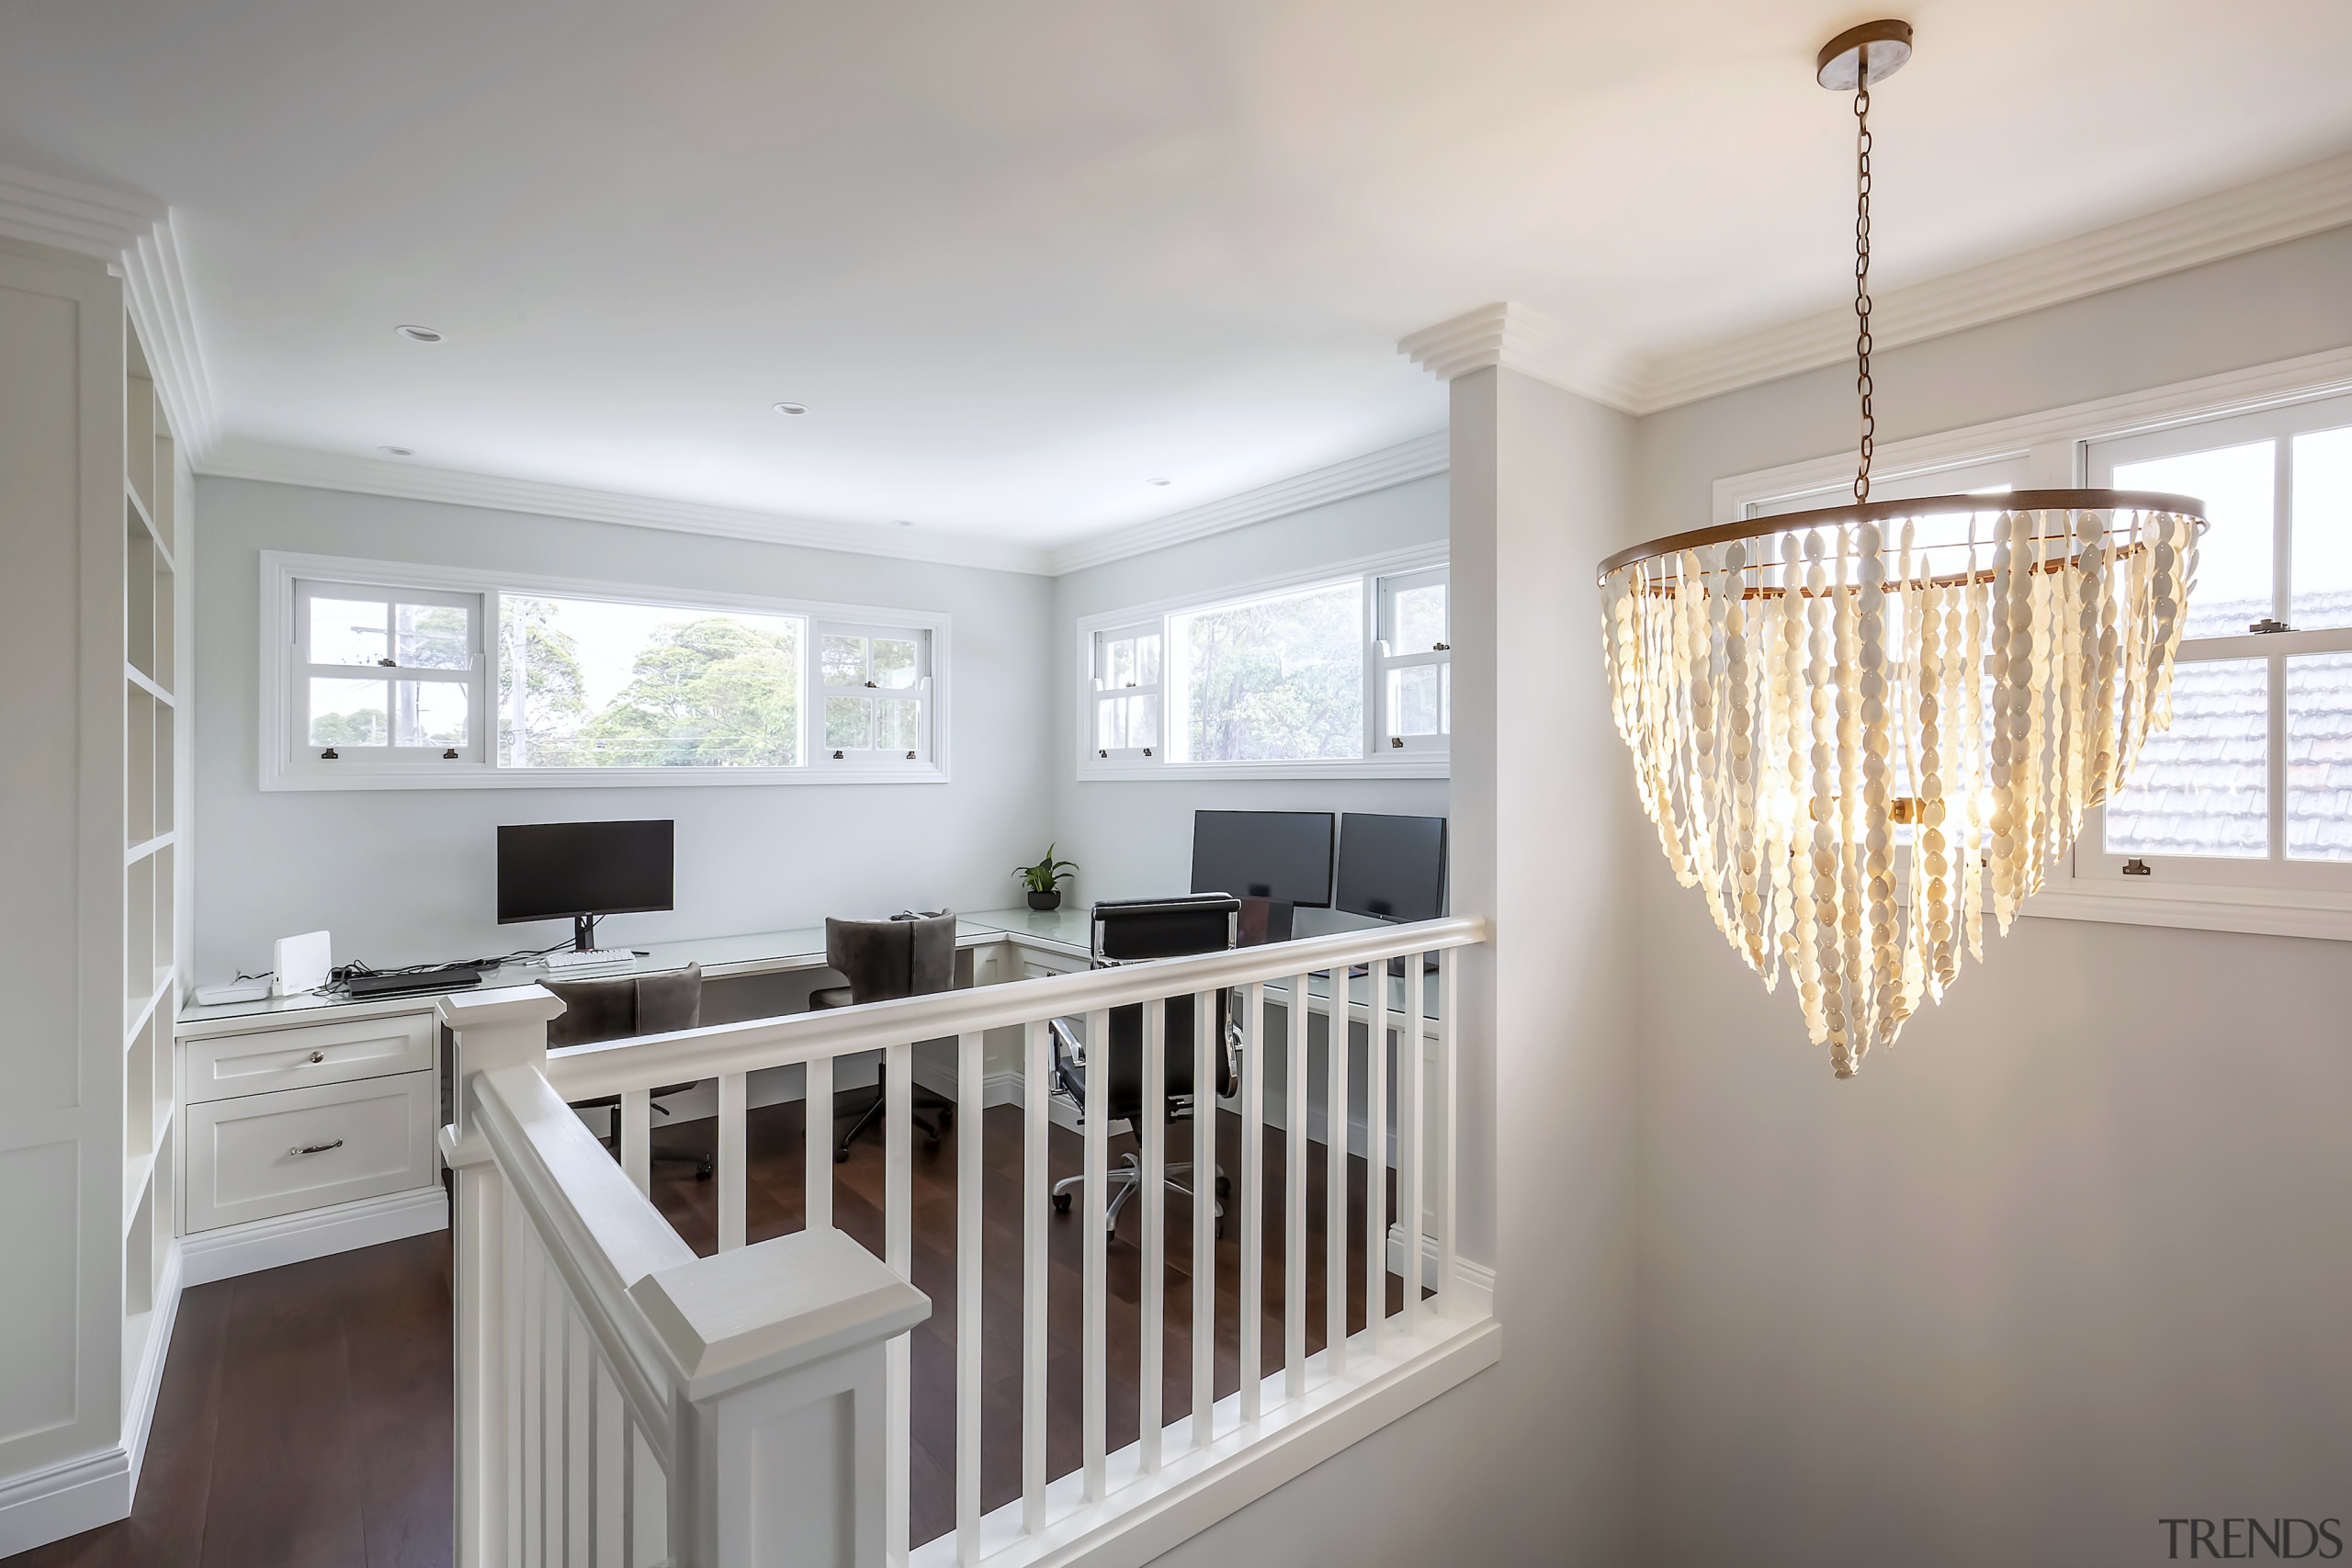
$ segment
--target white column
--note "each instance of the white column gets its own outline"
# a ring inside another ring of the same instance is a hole
[[[436,1006],[437,1018],[456,1034],[453,1071],[456,1122],[441,1134],[441,1147],[456,1180],[453,1208],[455,1435],[454,1562],[461,1568],[499,1568],[507,1557],[506,1415],[506,1292],[505,1186],[473,1121],[465,1089],[473,1074],[511,1066],[545,1064],[547,1022],[565,1010],[563,1002],[540,987],[531,986],[442,997]]]

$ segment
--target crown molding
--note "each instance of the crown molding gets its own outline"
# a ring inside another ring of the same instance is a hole
[[[1255,524],[1445,471],[1449,466],[1448,432],[1441,430],[1396,445],[1161,518],[1121,527],[1058,547],[1049,552],[1047,571],[1057,576]]]
[[[2352,152],[2346,152],[1930,280],[1874,293],[1872,335],[1880,349],[1916,343],[2352,223]],[[1670,350],[1645,360],[1634,378],[1631,412],[1645,414],[1846,359],[1853,353],[1851,305],[1842,304],[1768,328]]]
[[[222,443],[197,467],[203,474],[481,508],[962,566],[1034,573],[1048,570],[1045,551],[1035,547],[930,530],[908,530],[893,525],[827,522],[339,454],[233,440]]]
[[[1526,306],[1509,301],[1487,304],[1407,336],[1397,343],[1397,351],[1445,382],[1482,367],[1503,366],[1607,406],[1633,412],[1636,389],[1623,357],[1578,342],[1566,328]]]
[[[0,165],[0,233],[102,259],[125,281],[126,302],[175,435],[192,461],[209,452],[219,438],[215,407],[195,324],[174,214],[168,208],[148,199],[13,166]]]

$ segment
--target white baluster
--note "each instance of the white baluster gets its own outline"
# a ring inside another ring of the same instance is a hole
[[[594,1460],[594,1562],[600,1568],[621,1568],[625,1562],[627,1484],[626,1465],[628,1421],[624,1400],[601,1356],[595,1363],[592,1399]]]
[[[1390,1019],[1385,958],[1373,960],[1368,966],[1368,991],[1373,1002],[1368,1039],[1366,1087],[1367,1114],[1367,1188],[1365,1197],[1365,1320],[1369,1348],[1374,1356],[1382,1353],[1385,1322],[1386,1232],[1386,1139],[1387,1040]]]
[[[1346,965],[1335,965],[1330,974],[1330,1010],[1327,1017],[1326,1218],[1327,1372],[1334,1378],[1345,1371],[1348,1330],[1347,1205],[1349,1172],[1349,1100],[1350,1033]]]
[[[742,1247],[746,1238],[746,1141],[747,1080],[745,1073],[719,1075],[717,1125],[718,1248],[722,1251]]]
[[[1193,1269],[1192,1351],[1193,1355],[1192,1436],[1195,1448],[1205,1448],[1214,1438],[1215,1310],[1217,1098],[1218,1068],[1224,1043],[1216,1023],[1216,1003],[1222,993],[1202,992],[1194,996]]]
[[[911,1280],[911,1167],[912,1043],[900,1042],[885,1048],[885,1264],[899,1279]],[[908,1560],[910,1525],[910,1340],[900,1333],[885,1345],[886,1382],[885,1557],[894,1568]]]
[[[1082,1241],[1082,1445],[1083,1496],[1088,1503],[1100,1502],[1106,1495],[1106,1442],[1107,1240],[1105,1230],[1107,1172],[1107,1087],[1110,1055],[1108,1010],[1097,1010],[1087,1014],[1085,1094],[1083,1111],[1084,1179],[1080,1216]]]
[[[812,1231],[831,1228],[833,1213],[833,1097],[834,1061],[831,1056],[809,1060],[806,1068],[804,1111],[804,1228]]]
[[[1397,1113],[1399,1156],[1397,1209],[1402,1258],[1404,1330],[1408,1336],[1418,1333],[1422,1316],[1422,1253],[1425,1156],[1423,954],[1417,953],[1408,956],[1404,982],[1404,1015],[1408,1026],[1400,1031],[1397,1065],[1399,1086]],[[1386,964],[1378,964],[1385,986]]]
[[[618,1139],[622,1168],[640,1192],[650,1195],[650,1089],[623,1090],[616,1114],[619,1120]]]
[[[1262,1364],[1263,1269],[1262,1250],[1264,985],[1253,983],[1244,988],[1244,1039],[1241,1077],[1241,1161],[1240,1223],[1238,1240],[1239,1270],[1238,1376],[1239,1417],[1244,1424],[1256,1422],[1261,1413]]]
[[[1306,1228],[1307,1068],[1312,1011],[1310,976],[1303,973],[1293,977],[1288,1020],[1285,1089],[1286,1111],[1284,1293],[1284,1397],[1298,1400],[1306,1393]]]
[[[1050,1224],[1049,1101],[1052,1068],[1048,1023],[1034,1020],[1023,1026],[1024,1176],[1022,1202],[1023,1215],[1023,1529],[1033,1536],[1046,1525],[1048,1327],[1048,1227]]]
[[[564,1528],[565,1363],[568,1351],[568,1312],[564,1283],[550,1255],[543,1253],[540,1394],[541,1562],[561,1565]]]
[[[959,1033],[956,1125],[957,1165],[956,1314],[956,1472],[957,1560],[964,1568],[976,1568],[979,1561],[980,1478],[982,1429],[982,1316],[984,1073],[981,1032]]]
[[[1165,1001],[1155,998],[1145,1005],[1141,1066],[1142,1110],[1138,1132],[1141,1147],[1141,1185],[1136,1196],[1142,1220],[1141,1298],[1138,1383],[1138,1426],[1141,1468],[1145,1476],[1157,1475],[1161,1466],[1165,1258]]]
[[[511,1212],[509,1234],[518,1241],[511,1259],[517,1314],[515,1348],[516,1484],[512,1493],[518,1524],[516,1562],[526,1564],[543,1562],[542,1475],[539,1450],[542,1436],[542,1339],[547,1268],[544,1257],[518,1201]]]
[[[567,1354],[565,1367],[565,1562],[569,1568],[593,1568],[591,1505],[594,1476],[591,1390],[593,1385],[595,1351],[585,1322],[566,1300]]]
[[[1454,948],[1439,956],[1436,1087],[1437,1096],[1435,1171],[1437,1184],[1435,1223],[1438,1256],[1438,1312],[1448,1317],[1462,1315],[1463,1303],[1457,1281],[1456,1201],[1458,1178],[1456,1122],[1458,1114],[1455,1047],[1458,998],[1456,980],[1460,950]]]

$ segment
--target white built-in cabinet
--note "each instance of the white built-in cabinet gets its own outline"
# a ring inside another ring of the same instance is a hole
[[[189,734],[184,677],[189,656],[188,515],[192,486],[126,310],[122,280],[96,260],[0,238],[0,991],[7,999],[0,1037],[0,1554],[127,1513],[176,1298],[173,1181],[180,1131],[172,1036],[186,955]]]

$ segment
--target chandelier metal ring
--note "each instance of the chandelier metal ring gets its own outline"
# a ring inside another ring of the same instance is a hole
[[[1727,543],[1871,522],[1954,516],[1991,516],[2011,511],[2093,510],[2180,514],[2193,519],[2199,535],[2207,526],[2200,499],[2175,493],[2129,491],[2069,489],[2013,491],[1993,494],[1960,494],[1846,505],[1748,519],[1663,536],[1616,552],[1600,562],[1596,580],[1603,585],[1615,571],[1645,560],[1665,560],[1683,552]],[[1936,549],[1964,547],[1962,540],[1915,547]],[[2055,533],[2032,535],[2034,538],[2057,537]],[[1978,545],[1989,549],[1989,538]]]

